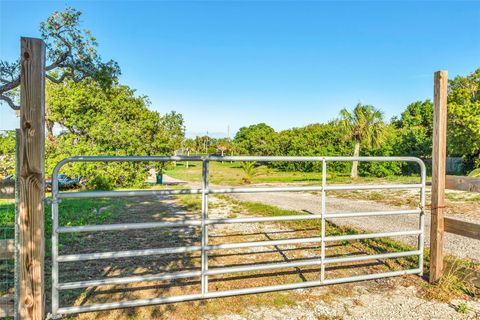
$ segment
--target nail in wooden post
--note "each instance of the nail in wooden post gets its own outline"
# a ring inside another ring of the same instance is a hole
[[[430,236],[430,274],[429,279],[431,283],[438,281],[442,275],[443,269],[443,253],[444,231],[444,210],[446,162],[446,146],[447,124],[447,105],[448,83],[448,71],[437,71],[434,75],[434,117],[433,140],[432,165],[431,225]]]
[[[44,197],[44,174],[45,102],[45,45],[42,40],[21,37],[21,75],[20,100],[21,104],[20,119],[20,127],[21,133],[19,157],[20,186],[19,219],[19,297],[18,305],[20,318],[25,319],[39,320],[44,318],[44,207],[43,203]]]

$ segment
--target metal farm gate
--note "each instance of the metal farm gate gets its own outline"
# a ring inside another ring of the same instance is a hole
[[[423,264],[426,172],[424,164],[420,159],[411,157],[246,157],[188,156],[164,157],[160,156],[144,157],[73,157],[62,160],[55,167],[52,178],[52,216],[53,220],[52,241],[52,316],[67,314],[196,300],[327,285],[411,274],[422,274]],[[59,192],[58,183],[59,172],[63,165],[73,162],[124,162],[127,161],[140,162],[197,161],[202,163],[202,188],[194,189],[147,190],[125,191]],[[200,194],[202,200],[201,219],[186,219],[179,221],[165,221],[146,223],[133,223],[80,226],[59,226],[59,202],[63,199],[84,198],[129,197],[155,195],[184,195],[187,194]],[[258,161],[262,162],[283,161],[299,162],[303,161],[322,162],[322,184],[317,186],[212,188],[208,185],[209,165],[210,161]],[[59,234],[84,232],[119,231],[138,229],[183,227],[184,226],[201,226],[201,245],[197,246],[167,247],[161,248],[59,255]],[[201,268],[198,270],[124,277],[117,277],[61,283],[59,281],[59,264],[69,262],[185,253],[188,252],[201,252]],[[321,214],[211,219],[209,216],[209,194],[284,192],[320,192],[322,201]],[[59,306],[59,291],[101,286],[177,278],[201,277],[201,290],[195,294],[158,297],[146,299],[62,307]],[[419,164],[420,170],[420,182],[413,184],[365,184],[361,185],[349,184],[327,184],[327,162],[349,162],[350,161],[411,162]],[[316,237],[233,243],[213,244],[209,243],[208,228],[213,225],[224,224],[240,224],[321,219],[321,227]],[[337,190],[374,190],[377,189],[419,189],[419,206],[412,210],[330,213],[326,210],[327,192]],[[320,257],[301,261],[266,263],[229,267],[209,268],[209,252],[222,249],[231,249],[300,244],[309,244],[321,245]],[[208,291],[209,276],[251,271],[269,270],[304,266],[316,266],[320,268],[320,275],[317,280],[293,283],[281,283],[273,285],[221,291]],[[386,216],[393,215],[418,215],[418,229],[410,230],[393,230],[389,232],[353,234],[330,236],[325,234],[325,219],[340,218]],[[418,244],[415,250],[409,251],[334,257],[326,257],[325,252],[325,243],[396,236],[418,236]],[[414,268],[388,272],[358,275],[338,278],[329,277],[324,266],[331,264],[403,257],[418,256],[418,265]]]

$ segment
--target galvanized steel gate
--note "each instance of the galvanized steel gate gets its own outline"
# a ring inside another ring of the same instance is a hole
[[[412,274],[422,274],[423,266],[425,192],[426,173],[424,164],[420,159],[412,157],[249,157],[186,156],[164,157],[160,156],[142,157],[73,157],[62,160],[55,167],[52,178],[52,216],[53,220],[52,241],[52,315],[56,315],[178,302],[309,287]],[[156,162],[179,161],[202,161],[202,187],[198,189],[146,190],[128,191],[59,192],[58,177],[60,168],[67,163],[76,162],[112,162],[116,161],[143,161]],[[200,194],[202,199],[201,219],[176,221],[79,226],[59,226],[59,203],[62,199],[83,198],[126,197],[153,195],[181,195],[184,194]],[[177,227],[184,226],[201,226],[201,246],[191,246],[79,254],[59,255],[58,246],[58,236],[62,233],[69,233]],[[263,162],[282,161],[313,161],[322,162],[322,186],[268,187],[234,188],[209,188],[208,175],[210,161],[259,161]],[[321,191],[322,205],[320,215],[297,215],[274,217],[254,217],[215,219],[210,219],[208,215],[208,194],[275,192],[305,192],[308,191]],[[201,270],[125,277],[108,278],[93,280],[59,283],[59,263],[92,260],[183,253],[187,252],[201,252]],[[185,278],[201,277],[201,291],[196,294],[76,306],[59,307],[59,291],[114,284],[122,284],[147,281]],[[420,168],[420,182],[416,184],[401,184],[327,185],[327,161],[392,161],[417,163]],[[208,244],[208,226],[213,225],[302,220],[314,220],[321,220],[320,237],[221,244]],[[326,209],[326,192],[334,190],[370,190],[373,189],[420,189],[418,209],[411,210],[329,213]],[[320,259],[275,263],[269,263],[208,269],[208,252],[214,250],[297,244],[321,243]],[[250,271],[279,269],[289,267],[301,267],[313,265],[320,266],[320,280],[291,283],[223,291],[208,292],[208,276]],[[419,215],[419,229],[365,234],[355,234],[332,236],[325,236],[325,220],[331,218],[386,216],[391,215]],[[327,242],[343,241],[395,236],[418,236],[417,250],[368,255],[325,257],[325,246]],[[418,266],[412,269],[339,278],[329,278],[325,276],[325,264],[351,262],[402,257],[418,255]]]

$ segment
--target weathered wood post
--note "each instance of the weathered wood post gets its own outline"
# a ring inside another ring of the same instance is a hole
[[[41,39],[27,38],[21,37],[21,74],[20,97],[21,104],[20,119],[20,127],[21,133],[19,157],[20,189],[19,214],[19,298],[18,304],[20,319],[43,319],[45,313],[44,304],[44,173],[45,83],[45,44]]]
[[[444,231],[444,212],[446,160],[447,112],[448,78],[448,71],[437,71],[434,75],[434,116],[433,139],[432,164],[432,181],[431,204],[431,219],[430,242],[430,270],[429,279],[432,284],[439,280],[443,271],[443,253]]]

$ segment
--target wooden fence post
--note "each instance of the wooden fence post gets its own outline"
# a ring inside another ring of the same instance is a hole
[[[431,283],[438,281],[442,275],[443,269],[443,252],[444,230],[444,210],[446,162],[446,145],[447,123],[447,106],[448,84],[448,71],[437,71],[434,75],[434,116],[433,139],[432,166],[432,181],[431,204],[431,219],[430,242],[430,268],[429,279]]]
[[[21,76],[20,99],[21,104],[20,119],[20,127],[21,133],[19,157],[20,187],[19,216],[19,298],[18,304],[20,319],[43,319],[45,314],[44,305],[44,174],[45,105],[45,44],[41,39],[27,38],[21,37]]]

